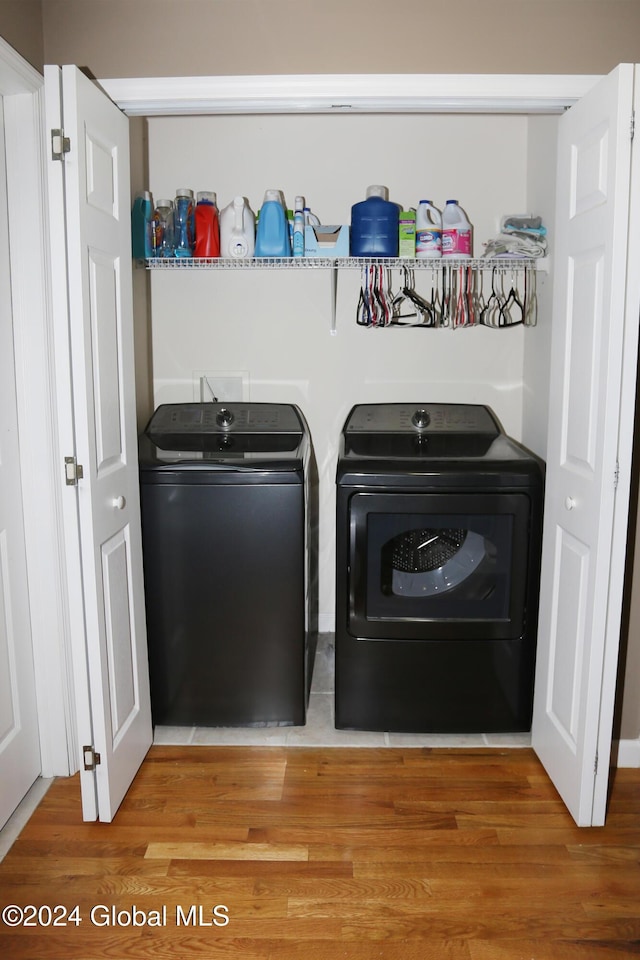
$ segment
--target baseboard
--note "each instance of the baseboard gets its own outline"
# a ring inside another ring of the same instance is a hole
[[[616,766],[619,768],[640,768],[640,738],[636,739],[619,740],[617,744],[617,761]],[[616,744],[614,744],[614,749],[616,748]]]

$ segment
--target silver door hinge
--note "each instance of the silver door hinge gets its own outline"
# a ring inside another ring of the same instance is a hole
[[[630,138],[633,142],[635,131],[635,111],[632,111],[631,117],[630,130]]]
[[[100,754],[96,753],[92,745],[85,745],[82,749],[84,765],[84,771],[93,771],[101,762]]]
[[[65,475],[66,485],[76,486],[79,480],[83,478],[83,469],[82,465],[78,464],[75,457],[64,457],[65,471]]]
[[[614,490],[617,490],[618,485],[619,481],[619,462],[617,459],[616,461],[614,473]]]
[[[51,136],[52,159],[62,161],[65,154],[70,152],[70,139],[64,136],[64,131],[60,129],[51,129]]]
[[[598,770],[598,766],[599,758],[598,753],[597,751],[595,755],[594,766],[594,776],[597,775]]]

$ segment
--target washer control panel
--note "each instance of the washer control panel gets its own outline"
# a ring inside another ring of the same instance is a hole
[[[256,403],[199,403],[165,404],[158,407],[150,421],[146,431],[149,436],[160,435],[180,435],[195,436],[219,433],[268,434],[301,434],[303,426],[295,406],[288,404]]]

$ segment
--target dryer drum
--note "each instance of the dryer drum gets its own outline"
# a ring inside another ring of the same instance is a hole
[[[392,569],[392,593],[403,596],[430,596],[451,590],[463,583],[477,568],[485,556],[485,539],[473,531],[457,528],[423,528],[404,532],[393,539],[388,545]]]

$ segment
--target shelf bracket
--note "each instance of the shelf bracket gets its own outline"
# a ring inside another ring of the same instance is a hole
[[[337,289],[338,267],[338,262],[334,260],[330,270],[331,274],[331,319],[330,336],[337,336]]]

